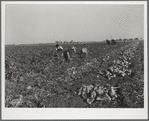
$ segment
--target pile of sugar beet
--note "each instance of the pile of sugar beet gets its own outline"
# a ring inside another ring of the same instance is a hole
[[[83,80],[81,86],[76,92],[86,103],[91,104],[97,101],[102,101],[110,103],[118,103],[114,106],[119,107],[128,107],[130,106],[130,102],[136,105],[133,105],[134,107],[141,102],[142,103],[140,107],[143,106],[143,77],[141,74],[139,79],[135,78],[135,82],[131,82],[132,78],[133,77],[136,70],[133,70],[132,65],[134,65],[133,59],[136,58],[135,56],[141,58],[141,54],[140,56],[137,55],[140,50],[138,49],[140,45],[139,46],[139,42],[137,43],[132,43],[123,47],[118,50],[115,50],[104,57],[102,65],[105,68],[101,67],[98,68],[98,63],[97,59],[93,59],[88,63],[79,67],[80,68],[85,71],[86,70],[93,69],[98,70],[94,72],[90,70],[91,74],[93,72],[95,77],[94,79],[91,79],[91,76],[89,72],[85,72],[88,73],[88,78],[86,78],[87,82],[85,83],[84,84],[85,79],[81,79]],[[71,72],[72,76],[73,75],[77,74],[78,71],[76,71],[78,68],[77,69],[73,67],[74,68],[68,69],[69,76]],[[136,100],[129,100],[131,99],[131,91],[129,92],[124,92],[130,89],[128,88],[132,88],[132,94],[136,95],[132,95],[132,99],[134,96]],[[136,87],[136,83],[140,84],[140,92],[137,88],[137,92],[134,87]],[[140,64],[141,68],[143,68],[143,64]],[[130,96],[126,97],[126,94]],[[134,66],[137,66],[137,62],[136,65]],[[139,62],[142,63],[144,62]]]

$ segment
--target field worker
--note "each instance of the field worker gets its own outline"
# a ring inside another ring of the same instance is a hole
[[[88,56],[88,52],[87,48],[83,47],[79,52],[80,57],[82,57],[84,55]]]
[[[59,44],[56,44],[56,51],[60,51],[58,52],[63,51],[62,45],[61,47]]]
[[[73,53],[76,53],[76,47],[72,46],[69,48],[68,49],[68,50],[63,51],[63,57],[64,57],[66,62],[70,62],[70,60],[72,56]]]
[[[72,44],[71,49],[71,51],[72,49],[75,54],[76,52],[76,46],[75,48]]]

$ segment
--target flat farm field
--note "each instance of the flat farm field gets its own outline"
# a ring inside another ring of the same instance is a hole
[[[143,41],[138,41],[136,42],[119,42],[115,45],[110,45],[110,46],[103,42],[86,44],[86,48],[88,49],[88,55],[81,58],[77,54],[73,54],[72,58],[70,63],[66,63],[60,53],[55,51],[55,45],[47,45],[45,44],[41,45],[19,46],[5,46],[5,107],[26,107],[30,108],[34,107],[57,108],[57,107],[64,108],[144,108],[144,48]],[[75,45],[78,51],[84,45]],[[62,45],[65,50],[71,45]]]

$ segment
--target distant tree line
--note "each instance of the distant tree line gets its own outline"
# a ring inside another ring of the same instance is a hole
[[[70,42],[64,41],[57,41],[54,43],[59,44],[86,44],[86,42],[74,42],[72,39]]]
[[[133,38],[127,39],[123,39],[119,38],[121,39],[114,39],[110,40],[106,39],[106,42],[108,45],[113,44],[113,45],[117,43],[115,42],[125,42],[123,43],[128,42],[132,42],[134,40],[139,40],[139,38],[136,38],[132,39]],[[141,40],[143,39],[141,38],[140,38]]]
[[[132,42],[134,40],[139,40],[139,38],[137,38],[131,39],[133,38],[127,39],[123,39],[119,38],[121,39],[114,39],[110,40],[106,39],[106,43],[109,45],[112,44],[113,45],[117,43],[118,42],[125,42],[123,43],[128,42]],[[55,41],[56,44],[87,44],[87,42],[76,42],[72,40],[71,41],[67,42],[69,41]],[[141,37],[140,39],[142,39]]]
[[[112,39],[113,40],[108,40],[107,38],[106,42],[109,46],[111,44],[114,45],[116,44],[116,40]]]

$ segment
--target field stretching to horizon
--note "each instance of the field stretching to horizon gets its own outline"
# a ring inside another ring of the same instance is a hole
[[[55,51],[55,45],[46,44],[42,44],[37,46],[32,45],[28,46],[21,46],[17,45],[13,46],[5,46],[5,107],[14,108],[12,107],[45,108],[144,108],[144,41],[138,41],[140,40],[132,42],[119,42],[115,45],[108,45],[104,42],[92,43],[86,44],[85,46],[88,50],[88,56],[81,57],[77,54],[73,54],[70,63],[66,63],[64,59],[61,54]],[[78,52],[84,45],[75,44]],[[70,45],[62,45],[65,51]]]

